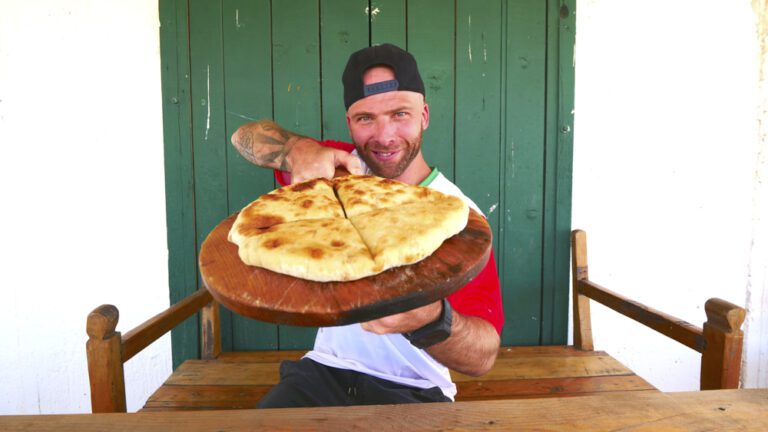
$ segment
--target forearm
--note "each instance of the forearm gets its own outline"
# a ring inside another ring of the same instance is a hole
[[[428,353],[442,364],[451,369],[470,376],[481,376],[491,369],[495,361],[500,344],[500,338],[494,327],[490,323],[483,319],[475,317],[461,315],[454,311],[450,338],[427,349]]]
[[[288,164],[287,156],[296,141],[304,137],[285,130],[271,120],[261,120],[256,122],[249,123],[242,126],[234,133],[231,140],[233,145],[245,159],[261,167],[290,171]]]

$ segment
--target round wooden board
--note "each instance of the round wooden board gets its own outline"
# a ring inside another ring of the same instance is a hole
[[[239,257],[236,245],[229,242],[227,236],[237,214],[232,215],[221,222],[209,235],[202,245],[199,258],[200,270],[204,284],[217,301],[241,315],[268,322],[301,326],[336,326],[367,321],[423,306],[447,296],[473,279],[483,269],[489,257],[492,235],[489,225],[482,216],[470,209],[468,224],[462,232],[448,239],[430,256],[415,264],[394,268],[373,276],[354,281],[340,282],[317,282],[305,280],[244,264]]]

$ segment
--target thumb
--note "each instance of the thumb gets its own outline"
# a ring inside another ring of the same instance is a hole
[[[339,151],[336,156],[336,166],[344,166],[350,174],[355,174],[362,175],[363,173],[362,163],[358,157],[351,154],[343,151]]]

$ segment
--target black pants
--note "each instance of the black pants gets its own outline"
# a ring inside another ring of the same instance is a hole
[[[258,403],[257,408],[271,408],[325,406],[336,406],[433,402],[447,402],[452,401],[443,394],[439,387],[424,389],[406,386],[354,371],[329,367],[307,358],[298,361],[282,361],[280,368],[280,383],[271,389]]]

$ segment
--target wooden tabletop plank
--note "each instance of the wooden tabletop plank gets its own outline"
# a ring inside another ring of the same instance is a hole
[[[221,386],[201,385],[197,386],[175,385],[164,385],[149,398],[142,410],[161,408],[168,409],[242,409],[255,408],[257,402],[273,387],[266,385],[237,385]]]
[[[552,356],[567,356],[571,357],[592,356],[603,356],[608,355],[603,351],[596,351],[592,350],[588,351],[580,350],[571,345],[555,345],[553,346],[521,346],[501,347],[497,358],[522,357],[533,356],[537,357]]]
[[[768,389],[749,390],[722,390],[671,395],[657,392],[625,392],[575,398],[562,398],[399,405],[383,405],[325,408],[222,411],[158,412],[119,414],[14,416],[0,417],[0,430],[11,432],[33,430],[44,432],[66,430],[89,431],[149,431],[188,432],[208,430],[370,430],[372,425],[381,425],[394,430],[503,430],[518,429],[583,431],[624,430],[674,431],[685,430],[721,430],[768,431]]]
[[[454,382],[481,380],[485,381],[535,378],[539,379],[546,378],[583,377],[619,375],[635,375],[632,371],[608,355],[602,356],[562,357],[520,357],[498,358],[491,371],[480,377],[472,377],[455,372],[451,373]]]
[[[279,381],[279,363],[243,363],[221,362],[214,360],[187,360],[166,381],[165,385],[276,385]]]
[[[215,359],[220,362],[257,363],[278,363],[285,360],[299,360],[306,354],[307,350],[289,350],[275,351],[272,350],[268,351],[255,351],[233,352],[223,352]]]
[[[579,377],[498,380],[494,381],[466,381],[457,383],[457,401],[482,400],[505,398],[510,399],[533,397],[546,397],[579,396],[604,392],[639,391],[658,391],[654,386],[636,375],[623,375],[619,376]]]

